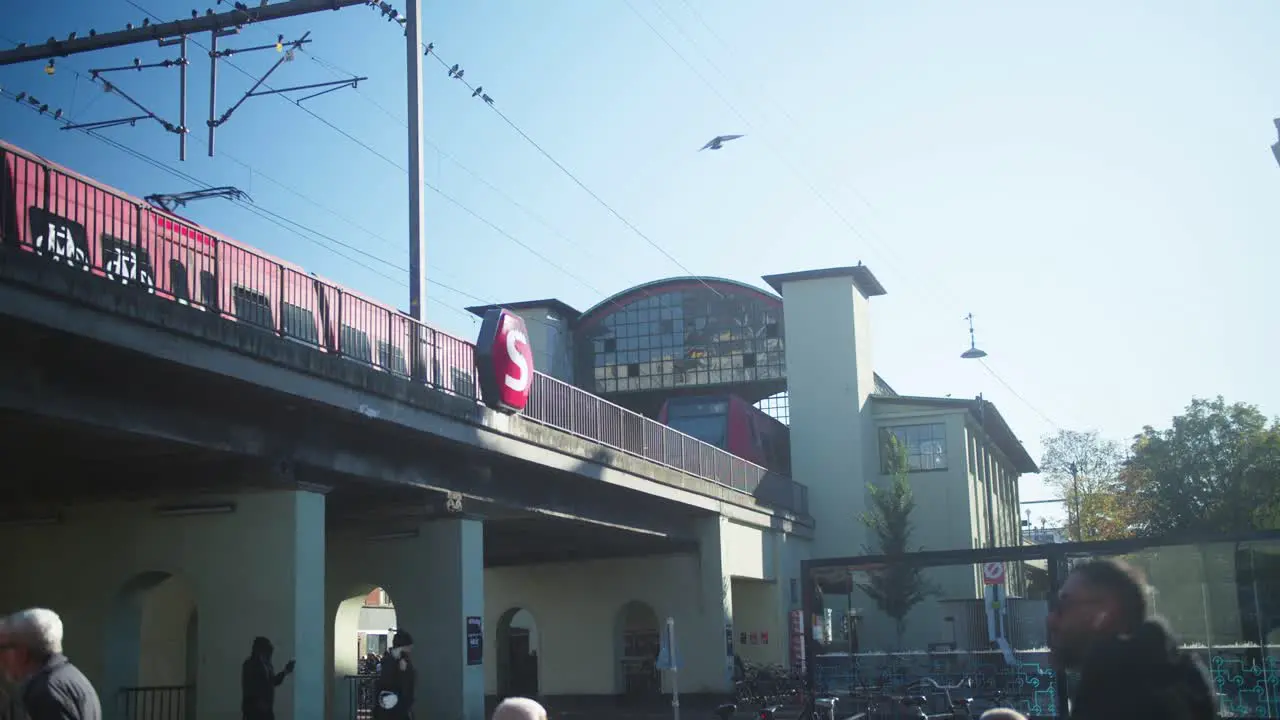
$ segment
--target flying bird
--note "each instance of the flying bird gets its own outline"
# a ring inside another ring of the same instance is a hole
[[[744,136],[740,134],[734,135],[723,135],[715,137],[704,145],[699,151],[710,149],[713,150],[718,150],[723,147],[723,143],[739,138]]]

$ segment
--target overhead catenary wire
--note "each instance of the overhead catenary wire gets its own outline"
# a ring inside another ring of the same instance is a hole
[[[777,155],[810,190],[853,234],[875,248],[898,274],[905,278],[910,276],[897,267],[890,250],[873,241],[827,198],[789,156],[776,148],[765,133],[762,138],[766,146]],[[688,58],[682,53],[628,0],[623,0],[632,12],[682,62],[743,122],[750,126],[754,124],[721,91],[716,85],[706,78]],[[984,359],[978,360],[985,370],[1029,409],[1050,426],[1056,429],[1062,427],[1015,389]],[[655,3],[656,10],[690,42],[699,55],[725,79],[733,82],[718,65],[697,48],[697,44],[661,6]],[[925,283],[925,291],[941,304],[950,307],[957,307],[939,294],[935,283]],[[691,11],[697,20],[727,49],[728,45],[710,27],[686,0],[681,0]],[[795,119],[775,99],[774,104],[779,107],[793,125],[797,125]],[[855,194],[869,209],[873,207],[863,194],[852,188]]]
[[[403,268],[342,241],[305,225],[251,201],[241,200],[230,200],[252,214],[367,270],[393,282],[403,282],[403,278],[396,278],[356,258],[314,239],[319,237],[359,255],[375,260],[396,269]],[[81,131],[99,141],[198,188],[206,189],[214,186],[205,181],[92,129]],[[439,281],[431,280],[433,285],[481,303],[489,302],[481,297]],[[19,101],[19,105],[64,124],[69,122],[67,115],[59,118],[32,105]],[[441,303],[442,306],[471,320],[475,319],[473,315],[460,308]],[[18,101],[22,94],[0,88],[0,96]]]
[[[568,269],[509,232],[503,229],[433,184],[424,181],[424,186],[443,199],[527,251],[549,266],[573,280],[599,296],[604,296],[602,292],[586,279]],[[393,167],[407,174],[408,170],[404,165],[380,152],[365,142],[321,116],[309,108],[281,95],[282,99]],[[151,12],[134,0],[123,1],[159,22],[163,19]],[[232,62],[227,58],[220,60],[243,75],[256,81],[257,77]],[[207,47],[193,39],[188,39],[196,46],[207,51]],[[269,90],[275,90],[264,81],[261,86]]]
[[[437,187],[424,181],[425,186],[450,203],[526,250],[544,262],[577,282],[598,296],[606,295],[584,278],[574,273],[442,191]],[[441,155],[449,159],[479,182],[489,188],[571,245],[588,255],[593,255],[581,245],[576,243],[536,213],[485,179],[478,173],[465,165],[434,143],[426,142]],[[316,120],[400,171],[408,173],[407,168],[305,106],[281,95],[281,97]],[[371,102],[386,114],[407,127],[407,122],[398,118],[382,105],[355,88],[357,93]],[[350,74],[331,63],[321,60],[312,52],[307,55],[340,74]],[[221,60],[248,78],[257,80],[255,76],[227,59]],[[158,21],[163,20],[133,0],[123,0]],[[623,307],[611,296],[607,296],[607,301],[618,308]],[[253,172],[253,168],[241,160],[231,159]],[[191,40],[196,46],[208,50],[198,42]],[[716,295],[720,294],[703,281]],[[263,87],[271,89],[264,81]]]
[[[636,234],[661,252],[687,274],[694,278],[718,297],[722,297],[721,293],[686,267],[624,217],[521,129],[507,116],[495,108],[491,97],[483,93],[481,86],[473,86],[451,70],[451,74],[472,92],[472,97],[479,97],[528,143],[549,160],[564,174]],[[589,249],[574,241],[535,212],[494,185],[434,143],[427,140],[427,144],[435,150],[438,155],[452,162],[465,172],[503,198],[508,202],[570,245],[590,256],[595,256]],[[399,169],[408,172],[403,166],[372,149],[354,137],[303,107],[299,107],[314,117]],[[407,122],[370,96],[355,88],[355,92],[388,117],[408,128]],[[337,76],[350,75],[350,72],[321,57],[313,51],[303,50],[305,54]],[[451,66],[434,52],[434,43],[427,42],[422,45],[425,55],[430,56],[448,70]],[[601,297],[605,294],[588,284],[587,287]],[[619,304],[609,295],[606,300],[615,305]],[[125,0],[136,7],[136,3],[131,0]]]

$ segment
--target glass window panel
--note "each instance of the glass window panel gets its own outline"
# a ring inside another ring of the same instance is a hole
[[[889,467],[889,458],[887,454],[888,438],[892,435],[906,448],[908,467],[910,471],[942,470],[947,468],[946,455],[945,424],[941,423],[921,424],[881,428],[881,456],[882,472],[887,472]]]
[[[282,301],[281,306],[283,316],[282,321],[284,333],[287,337],[313,344],[318,344],[318,331],[314,316],[311,310]]]

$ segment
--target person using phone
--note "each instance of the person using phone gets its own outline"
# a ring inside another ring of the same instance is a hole
[[[274,705],[275,689],[294,671],[295,661],[291,659],[279,673],[275,672],[272,661],[274,647],[268,638],[261,636],[254,638],[249,657],[242,664],[242,712],[243,720],[274,720]]]

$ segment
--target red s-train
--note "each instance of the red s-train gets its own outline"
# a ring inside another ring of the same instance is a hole
[[[416,372],[429,383],[467,397],[478,398],[473,346],[442,332],[422,328],[409,316],[216,233],[0,140],[4,172],[0,174],[0,245],[29,252],[188,306],[259,327],[293,341],[308,344],[401,376]],[[417,356],[418,364],[411,369],[409,359]]]
[[[709,394],[704,395],[672,397],[663,403],[658,420],[665,425],[768,469],[786,475],[790,475],[790,446],[789,427],[734,394]]]

